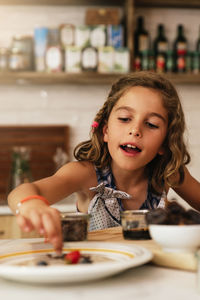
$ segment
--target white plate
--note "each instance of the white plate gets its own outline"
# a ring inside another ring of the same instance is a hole
[[[14,265],[17,263],[45,254],[54,252],[50,244],[39,243],[35,242],[35,243],[22,244],[15,247],[15,251],[11,251],[7,250],[3,255],[1,248],[0,259],[0,277],[16,281],[36,283],[68,283],[92,280],[94,280],[110,276],[118,273],[130,268],[139,266],[146,263],[152,259],[152,253],[145,248],[133,245],[126,245],[117,243],[95,242],[75,242],[65,243],[63,251],[66,252],[74,250],[79,250],[81,254],[90,255],[94,254],[105,257],[108,261],[89,264],[42,266],[26,266]]]

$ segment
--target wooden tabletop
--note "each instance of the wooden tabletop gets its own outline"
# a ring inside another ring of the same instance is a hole
[[[164,252],[160,246],[156,244],[153,240],[125,240],[123,236],[122,229],[121,227],[115,227],[102,230],[90,232],[88,235],[88,240],[91,241],[117,242],[143,246],[148,249],[154,254],[152,262],[157,265],[166,267],[171,268],[180,269],[190,271],[197,271],[197,263],[195,255],[191,253],[176,253]]]

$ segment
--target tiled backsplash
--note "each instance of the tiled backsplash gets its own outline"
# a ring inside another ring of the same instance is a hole
[[[79,142],[88,138],[89,129],[94,116],[98,109],[103,103],[111,86],[93,85],[81,86],[71,85],[40,86],[28,85],[20,85],[12,86],[8,85],[6,86],[0,86],[0,125],[7,124],[68,124],[71,128],[71,134],[70,138],[71,142],[71,154],[75,145]],[[17,7],[1,7],[0,14],[1,23],[0,26],[0,46],[7,45],[11,39],[12,35],[17,33],[26,34],[31,32],[31,30],[36,24],[52,26],[56,26],[64,22],[84,22],[83,8],[76,8],[76,16],[73,8],[63,7],[34,7],[29,6],[21,8]],[[199,136],[200,120],[199,116],[200,108],[200,86],[180,85],[177,88],[181,98],[185,112],[188,130],[187,136],[192,157],[192,161],[189,167],[193,175],[200,180],[200,155],[200,134]],[[190,38],[194,41],[197,35],[197,31],[199,24],[199,14],[200,10],[182,10],[173,10],[173,14],[170,10],[165,9],[165,14],[161,14],[160,10],[156,10],[145,11],[145,13],[149,25],[151,20],[151,27],[155,29],[158,22],[164,22],[170,30],[170,35],[174,37],[175,33],[172,29],[176,28],[175,22],[187,23]],[[188,21],[188,15],[190,15],[190,24]],[[139,14],[144,11],[137,11]]]

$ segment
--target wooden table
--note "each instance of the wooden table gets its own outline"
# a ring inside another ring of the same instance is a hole
[[[171,268],[186,270],[191,271],[197,271],[197,261],[195,255],[190,253],[171,253],[163,252],[160,246],[159,246],[152,240],[126,240],[123,238],[122,229],[121,227],[114,227],[103,230],[91,232],[89,234],[88,239],[92,241],[104,241],[125,243],[129,244],[133,244],[143,246],[153,252],[154,256],[152,261],[154,264]]]

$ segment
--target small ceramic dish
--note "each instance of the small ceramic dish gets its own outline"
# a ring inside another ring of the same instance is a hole
[[[150,235],[155,242],[161,246],[164,251],[169,252],[195,252],[200,246],[200,225],[167,225],[155,224],[151,224],[150,223],[149,228]]]

